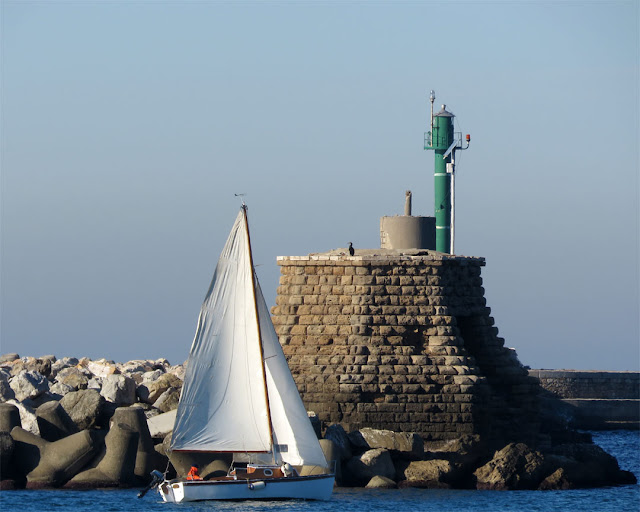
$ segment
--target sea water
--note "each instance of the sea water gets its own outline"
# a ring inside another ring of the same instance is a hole
[[[0,491],[0,512],[47,512],[170,511],[188,512],[211,511],[238,512],[242,511],[257,512],[269,511],[340,512],[362,511],[401,512],[410,511],[459,512],[472,511],[495,512],[509,511],[574,512],[640,512],[640,486],[636,484],[616,487],[560,491],[487,491],[406,489],[398,490],[373,490],[342,488],[335,491],[330,501],[324,502],[285,501],[267,502],[254,501],[234,502],[202,502],[179,504],[164,504],[155,491],[150,491],[142,500],[137,498],[138,490],[71,491],[61,490],[35,491]],[[640,479],[640,431],[611,431],[607,432],[592,432],[594,442],[616,457],[621,468],[632,472]]]

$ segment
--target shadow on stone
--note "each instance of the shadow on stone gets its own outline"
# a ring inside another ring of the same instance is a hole
[[[16,426],[20,427],[22,426],[19,411],[15,405],[6,403],[0,403],[0,431],[9,432]]]
[[[46,440],[52,442],[57,441],[68,436],[76,433],[79,431],[76,425],[58,401],[52,401],[44,404],[36,409],[36,417],[41,437]]]
[[[106,436],[103,451],[90,463],[88,468],[75,475],[64,487],[75,489],[121,487],[131,487],[134,481],[134,470],[138,448],[139,434],[129,426],[118,423],[114,423]]]
[[[138,436],[137,452],[135,461],[134,476],[137,485],[143,485],[147,484],[150,478],[150,473],[155,469],[162,471],[166,468],[162,466],[162,459],[155,449],[149,430],[143,409],[134,406],[132,407],[121,407],[117,408],[111,420],[111,429],[116,425],[123,426],[128,426],[132,431],[137,432]]]
[[[26,475],[27,481],[27,488],[33,489],[55,487],[59,487],[71,478],[94,456],[98,446],[94,435],[88,430],[82,431],[55,442],[49,442],[19,427],[14,427],[10,434],[15,443],[13,460],[20,474]]]

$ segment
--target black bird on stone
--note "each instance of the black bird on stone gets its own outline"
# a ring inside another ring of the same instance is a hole
[[[354,256],[355,252],[355,251],[352,245],[352,242],[349,242],[349,247],[348,249],[350,256]]]

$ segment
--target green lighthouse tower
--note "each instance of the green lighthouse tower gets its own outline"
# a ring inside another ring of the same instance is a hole
[[[435,155],[434,178],[436,237],[436,251],[454,254],[454,236],[455,194],[454,183],[455,161],[455,151],[467,149],[470,141],[470,135],[466,136],[467,147],[463,147],[461,133],[454,132],[453,121],[454,115],[446,109],[446,105],[442,105],[441,110],[434,115],[433,110],[435,95],[433,89],[430,94],[431,110],[431,130],[425,134],[424,150],[434,150]]]

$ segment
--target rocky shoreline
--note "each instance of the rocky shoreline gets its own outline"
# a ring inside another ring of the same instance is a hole
[[[172,454],[168,449],[170,430],[156,427],[177,408],[186,365],[171,365],[166,359],[130,361],[126,363],[84,358],[45,356],[37,358],[6,354],[0,357],[0,489],[144,487],[149,482],[152,469],[183,477],[193,462],[199,463],[204,478],[226,473],[229,461],[202,455]],[[633,473],[619,469],[616,459],[592,443],[589,436],[569,430],[551,446],[541,451],[534,447],[505,438],[499,447],[471,433],[445,443],[425,443],[419,434],[367,428],[346,432],[340,424],[323,425],[313,413],[309,413],[328,460],[335,460],[337,485],[376,488],[410,487],[478,489],[568,489],[636,483]],[[319,468],[303,467],[302,473],[312,473]]]

